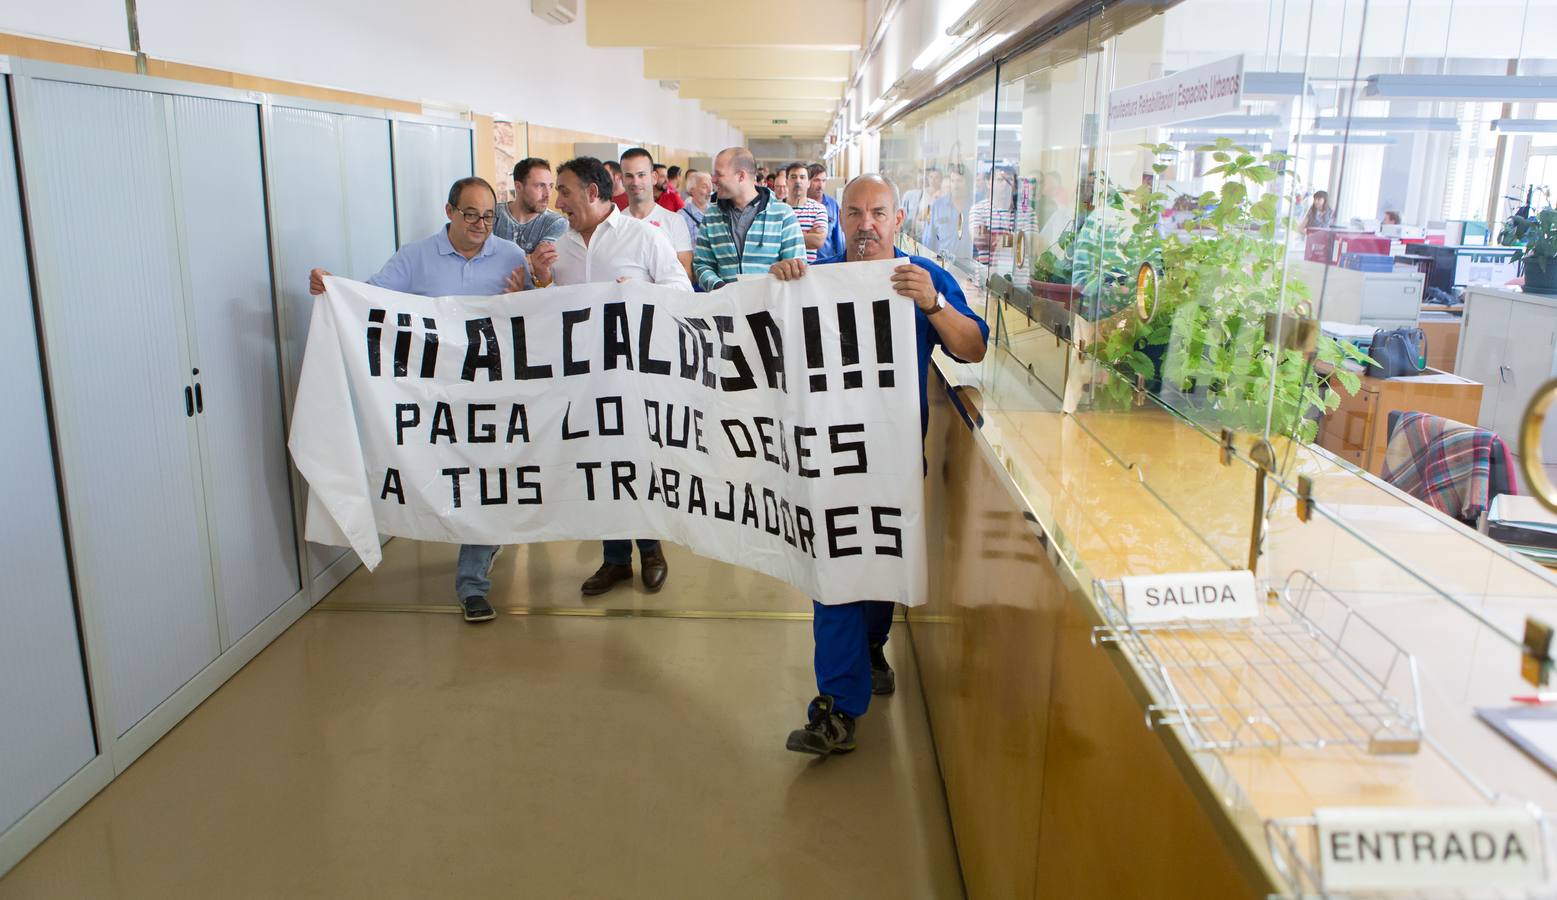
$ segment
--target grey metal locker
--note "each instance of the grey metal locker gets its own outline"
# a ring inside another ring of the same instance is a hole
[[[0,604],[0,833],[6,830],[95,757],[97,753],[69,576],[37,345],[13,149],[7,79],[0,77],[0,317],[7,325],[0,334],[0,423],[0,508],[8,511],[0,528],[0,571],[6,572],[6,584]]]
[[[455,180],[474,174],[472,132],[469,126],[457,123],[441,124],[397,118],[394,122],[394,175],[397,221],[401,245],[425,238],[447,225],[446,205],[449,188]]]
[[[301,589],[284,425],[261,160],[258,104],[189,96],[172,96],[174,160],[188,303],[194,349],[191,376],[198,388],[199,415],[204,441],[205,494],[219,595],[225,617],[225,647],[230,646]]]
[[[389,119],[297,106],[276,105],[271,108],[268,139],[272,207],[281,280],[279,292],[286,331],[283,353],[289,385],[295,386],[302,361],[314,299],[308,292],[308,272],[317,267],[361,281],[373,275],[396,250]],[[347,555],[342,548],[307,544],[311,571],[316,575]]]
[[[164,97],[141,91],[26,77],[17,81],[21,145],[49,365],[79,590],[88,612],[88,637],[100,643],[92,655],[107,662],[107,679],[94,679],[110,735],[120,736],[218,656],[220,643],[207,540],[189,352]],[[115,136],[109,147],[89,137],[96,133]]]

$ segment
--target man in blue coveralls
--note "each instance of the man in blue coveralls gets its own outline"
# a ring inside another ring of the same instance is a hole
[[[928,259],[904,254],[893,243],[904,217],[894,185],[880,175],[866,174],[853,179],[846,187],[840,212],[846,253],[817,259],[815,265],[904,257],[891,278],[897,293],[916,304],[919,389],[922,433],[927,424],[926,376],[931,352],[936,345],[960,361],[977,362],[986,354],[989,326],[969,308],[960,286],[948,272]],[[867,711],[872,694],[887,695],[895,691],[895,675],[883,653],[895,608],[892,602],[865,600],[831,606],[813,602],[814,665],[819,695],[808,706],[808,723],[788,736],[787,749],[824,756],[854,750],[856,719]],[[803,258],[779,261],[769,271],[782,281],[803,278],[807,265]]]

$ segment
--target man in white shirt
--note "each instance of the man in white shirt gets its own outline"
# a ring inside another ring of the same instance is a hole
[[[628,198],[628,204],[624,212],[665,232],[690,281],[692,270],[693,249],[689,233],[677,213],[657,201],[654,193],[655,169],[651,154],[643,148],[631,148],[623,154],[620,161],[622,183]]]
[[[557,171],[557,208],[568,218],[570,229],[555,244],[543,243],[528,260],[536,287],[620,281],[635,279],[691,291],[691,284],[670,242],[671,229],[657,226],[619,211],[611,199],[612,175],[598,159],[582,157],[565,162]],[[606,593],[618,583],[632,579],[632,540],[603,541],[604,562],[582,585],[582,593],[591,596]],[[660,590],[669,572],[658,540],[638,540],[644,588],[651,593]],[[672,212],[668,221],[685,236],[680,219]],[[652,167],[644,162],[649,190],[652,204]]]

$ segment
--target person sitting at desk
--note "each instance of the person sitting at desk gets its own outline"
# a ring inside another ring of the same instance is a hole
[[[1334,226],[1336,219],[1336,213],[1329,203],[1327,190],[1318,190],[1313,195],[1309,208],[1304,217],[1301,228],[1305,231],[1312,228],[1328,228]]]

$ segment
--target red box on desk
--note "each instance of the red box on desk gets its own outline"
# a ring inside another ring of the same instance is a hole
[[[1392,239],[1368,232],[1347,231],[1327,229],[1310,229],[1306,232],[1305,260],[1331,265],[1339,264],[1342,254],[1351,253],[1374,254],[1389,254]]]

